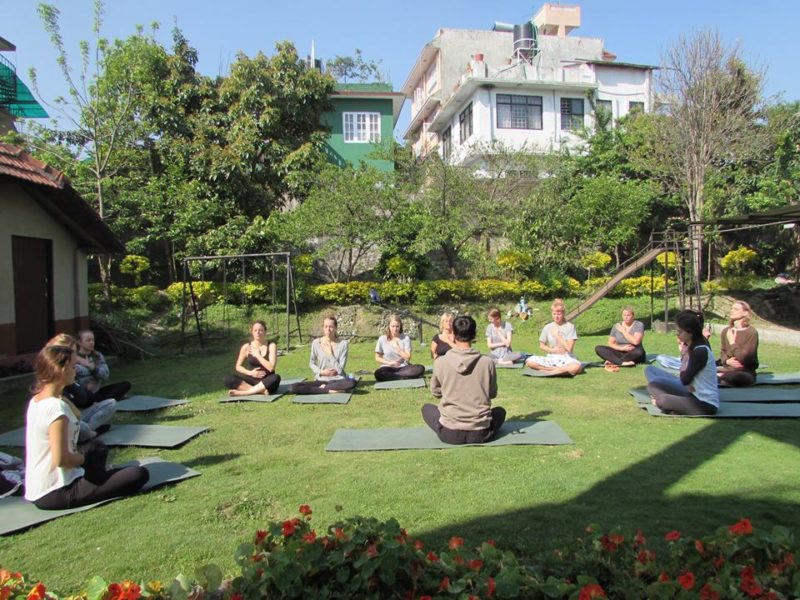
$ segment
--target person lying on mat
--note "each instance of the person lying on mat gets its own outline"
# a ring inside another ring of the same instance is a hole
[[[582,371],[583,366],[573,353],[575,342],[578,337],[575,325],[565,320],[566,308],[562,299],[555,299],[551,306],[552,322],[544,326],[540,335],[539,342],[540,349],[546,352],[546,356],[529,356],[525,362],[526,366],[535,370],[547,371],[555,375],[575,376]]]
[[[453,314],[446,312],[440,317],[439,332],[432,340],[430,350],[431,356],[434,360],[447,353],[453,346],[455,341],[452,328]]]
[[[485,336],[490,355],[498,364],[509,365],[523,360],[524,354],[512,350],[512,340],[514,329],[510,323],[502,320],[500,311],[496,308],[491,308],[488,313],[489,326],[487,326]]]
[[[332,314],[324,317],[322,326],[323,336],[312,340],[309,365],[315,377],[315,381],[294,383],[290,388],[290,392],[296,394],[314,394],[348,392],[355,387],[356,381],[346,376],[345,371],[348,355],[349,345],[347,340],[340,340],[337,336],[338,321]]]
[[[417,379],[425,373],[425,366],[410,364],[412,349],[410,337],[403,333],[403,327],[401,319],[396,315],[391,315],[389,321],[386,334],[380,336],[375,347],[375,360],[382,365],[374,373],[376,381],[384,381],[408,379]]]
[[[252,339],[240,348],[235,367],[236,373],[224,376],[224,384],[229,390],[229,396],[239,396],[263,394],[271,394],[276,391],[280,383],[280,376],[275,373],[277,364],[277,345],[273,342],[269,342],[266,338],[267,329],[264,321],[257,320],[252,323],[250,330]]]
[[[622,311],[622,321],[614,325],[609,333],[608,345],[599,345],[595,347],[596,354],[605,361],[605,366],[633,366],[638,363],[644,363],[646,354],[642,343],[645,329],[643,323],[635,319],[634,309],[627,305]]]
[[[655,366],[645,367],[645,375],[648,382],[647,389],[653,404],[664,412],[688,415],[715,415],[719,407],[719,395],[716,368],[713,353],[703,332],[703,316],[694,310],[682,310],[676,316],[675,321],[682,361],[679,378]]]
[[[80,429],[78,442],[82,443],[94,438],[99,434],[109,429],[111,423],[117,411],[117,400],[110,398],[97,400],[95,394],[90,393],[76,381],[74,381],[62,390],[62,395],[80,410],[80,418],[79,425]],[[56,335],[46,343],[46,347],[51,346],[66,346],[72,348],[76,353],[76,366],[77,367],[79,343],[70,335],[62,333]],[[76,377],[80,369],[76,369]]]
[[[77,340],[76,382],[85,392],[90,405],[91,404],[112,398],[118,400],[123,399],[128,393],[132,386],[130,382],[123,381],[108,385],[101,385],[109,379],[110,373],[106,360],[103,354],[95,349],[95,335],[90,329],[78,331]]]
[[[477,324],[472,317],[464,315],[454,318],[453,325],[455,341],[452,349],[434,362],[431,384],[431,393],[440,400],[439,405],[425,404],[421,409],[423,420],[437,435],[442,442],[450,444],[463,444],[484,443],[490,441],[505,421],[506,411],[500,407],[492,407],[491,401],[497,394],[496,366],[490,357],[482,355],[471,346],[476,336]]]
[[[75,376],[76,353],[71,345],[49,345],[42,349],[36,357],[34,394],[29,403],[26,418],[26,431],[25,498],[41,509],[56,510],[82,506],[110,498],[133,494],[142,488],[149,479],[149,472],[140,465],[106,470],[107,447],[97,440],[90,441],[81,451],[77,450],[80,411],[61,395],[63,389],[73,383]]]
[[[750,323],[751,307],[746,301],[736,301],[731,307],[729,315],[729,325],[722,330],[720,356],[717,362],[718,368],[718,375],[720,382],[734,386],[749,386],[756,383],[756,370],[759,364],[757,355],[759,340],[758,332]]]

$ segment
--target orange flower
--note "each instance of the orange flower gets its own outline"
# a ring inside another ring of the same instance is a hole
[[[693,573],[689,571],[683,571],[677,580],[682,587],[687,590],[691,590],[694,586],[696,581],[695,577]]]
[[[369,558],[373,558],[377,557],[379,553],[378,552],[376,544],[372,544],[367,547],[367,548],[365,552],[366,554]]]
[[[424,543],[420,540],[415,540],[413,545],[416,550],[420,550],[420,551],[424,549]]]
[[[719,594],[710,586],[707,582],[700,590],[700,600],[719,600],[720,598]]]
[[[22,577],[21,573],[17,572],[11,572],[5,569],[0,569],[0,585],[4,584],[10,580],[14,579],[17,580],[21,579]]]
[[[578,600],[591,600],[597,598],[602,598],[607,597],[603,589],[599,584],[595,583],[589,583],[582,588],[579,593]]]
[[[464,545],[464,541],[463,537],[454,536],[449,539],[449,549],[454,550]]]
[[[665,539],[668,541],[676,541],[680,539],[681,538],[681,534],[678,530],[674,530],[669,532],[665,535]]]
[[[310,544],[315,542],[317,535],[315,531],[312,531],[302,536],[303,540]]]
[[[255,540],[255,544],[258,544],[264,541],[268,535],[267,531],[262,530],[258,530],[256,533]]]
[[[130,580],[125,580],[121,583],[113,583],[108,586],[108,600],[136,600],[141,597],[141,590],[138,584]]]
[[[27,596],[27,600],[45,600],[47,596],[46,595],[46,589],[44,585],[39,581],[30,591]]]
[[[749,519],[747,518],[743,518],[735,524],[729,527],[729,531],[734,535],[747,535],[753,533],[753,528]]]
[[[299,513],[308,518],[312,514],[312,510],[309,505],[305,504],[304,504],[299,507]]]
[[[494,578],[490,576],[487,581],[487,596],[488,598],[492,598],[495,592],[496,586],[496,584]]]
[[[666,572],[662,571],[659,575],[657,580],[660,582],[668,582],[671,580],[670,579]]]
[[[341,541],[345,541],[348,539],[346,535],[341,527],[336,527],[334,530],[334,535],[336,539]]]
[[[468,569],[476,571],[478,571],[482,568],[483,564],[484,564],[482,560],[478,559],[472,559],[474,560],[470,560],[467,564]]]

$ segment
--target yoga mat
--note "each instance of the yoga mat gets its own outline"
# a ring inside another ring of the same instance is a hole
[[[290,378],[282,379],[280,384],[276,392],[276,394],[280,395],[290,393],[289,389],[291,385],[307,380],[303,377],[299,377],[297,378]]]
[[[435,433],[428,427],[418,427],[414,428],[380,429],[337,429],[325,449],[327,451],[360,451],[414,449],[436,449],[459,448],[467,445],[449,445],[441,442]],[[532,445],[557,445],[574,443],[555,421],[513,421],[504,423],[498,436],[486,444],[469,444],[475,446]]]
[[[533,377],[564,377],[568,378],[573,376],[566,373],[555,373],[551,371],[541,371],[525,367],[522,372],[522,375]]]
[[[426,386],[425,380],[422,378],[415,379],[397,380],[376,382],[374,385],[374,389],[379,390],[402,389],[422,388]]]
[[[285,393],[278,393],[269,395],[262,394],[258,394],[242,396],[227,396],[220,398],[218,402],[222,403],[241,402],[254,402],[271,403],[283,396]]]
[[[350,392],[342,392],[340,393],[314,394],[312,395],[295,395],[291,403],[300,404],[347,404],[350,400],[352,393]]]
[[[145,412],[175,406],[188,404],[189,400],[170,399],[158,397],[139,395],[135,395],[117,402],[117,411],[122,412]]]
[[[800,372],[794,372],[790,373],[757,373],[756,381],[755,385],[775,385],[796,384],[800,384]]]
[[[64,516],[74,513],[88,510],[120,498],[113,498],[89,505],[71,509],[59,510],[40,510],[33,503],[26,501],[22,496],[11,496],[0,500],[0,535],[4,535]],[[150,479],[141,491],[145,492],[160,486],[199,476],[199,472],[180,464],[164,461],[156,457],[151,457],[129,462],[124,465],[140,465],[146,467],[150,474]]]
[[[521,369],[525,366],[523,362],[519,362],[510,364],[503,364],[495,362],[496,369]]]
[[[758,387],[753,386],[744,388],[726,387],[719,388],[720,403],[780,403],[795,402],[800,403],[800,388],[794,388]],[[651,404],[649,395],[644,387],[630,390],[631,395],[641,404]]]
[[[721,403],[719,410],[715,415],[678,415],[666,414],[651,404],[644,406],[651,416],[666,417],[711,418],[800,418],[800,403],[778,403],[774,404],[737,402],[735,403]]]
[[[191,427],[160,425],[136,424],[112,424],[111,429],[97,437],[108,446],[136,446],[170,448],[179,446],[208,429],[207,427]],[[0,446],[8,446],[25,447],[25,432],[24,427],[0,435]]]

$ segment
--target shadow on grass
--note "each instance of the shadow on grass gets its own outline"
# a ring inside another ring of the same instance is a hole
[[[188,461],[184,461],[185,466],[192,468],[197,468],[215,465],[234,460],[242,456],[240,453],[229,453],[225,454],[211,455],[200,456]]]
[[[506,421],[534,421],[541,420],[552,414],[552,411],[548,410],[542,410],[527,414],[507,415]]]
[[[567,503],[544,504],[520,510],[490,515],[429,531],[423,538],[444,539],[454,535],[467,536],[476,543],[488,539],[493,539],[505,546],[517,549],[524,554],[565,545],[583,533],[586,526],[595,523],[603,530],[619,526],[628,533],[641,528],[646,534],[660,536],[673,529],[697,535],[712,534],[719,526],[732,524],[742,517],[750,517],[755,526],[771,527],[777,525],[795,528],[800,504],[746,496],[733,489],[724,494],[670,493],[670,489],[705,463],[712,461],[742,437],[757,434],[794,447],[800,447],[796,424],[765,419],[715,421],[701,430],[682,439],[658,454],[641,461],[596,484]],[[737,470],[736,463],[724,467]],[[765,471],[775,467],[763,464]]]

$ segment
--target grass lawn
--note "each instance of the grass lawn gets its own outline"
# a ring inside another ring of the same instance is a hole
[[[329,454],[323,450],[336,428],[421,427],[420,406],[431,399],[427,389],[372,391],[372,377],[366,375],[349,405],[293,405],[286,396],[272,404],[220,404],[222,375],[231,370],[240,339],[232,339],[224,352],[191,351],[186,355],[112,365],[114,379],[131,379],[136,393],[191,399],[189,405],[148,414],[120,414],[117,421],[209,426],[213,429],[176,450],[125,449],[112,452],[114,462],[154,455],[198,469],[202,477],[57,520],[0,540],[0,566],[24,571],[59,592],[77,591],[96,573],[111,581],[123,578],[168,580],[208,562],[218,563],[226,574],[234,574],[233,550],[268,520],[295,517],[299,504],[311,504],[318,526],[354,514],[396,519],[414,535],[436,545],[457,534],[473,545],[489,538],[529,556],[580,536],[588,523],[642,530],[654,539],[673,529],[700,536],[748,515],[762,529],[778,524],[797,528],[800,517],[800,420],[657,419],[637,408],[626,389],[644,382],[641,366],[612,374],[596,368],[572,380],[524,378],[518,370],[499,370],[499,405],[506,407],[510,419],[555,419],[576,443],[565,447],[523,446]],[[759,358],[775,372],[798,370],[800,349],[762,343]],[[23,390],[0,395],[1,430],[21,426],[27,395]],[[576,321],[581,338],[576,347],[579,358],[594,361],[593,346],[608,339],[587,315]],[[534,320],[516,324],[515,349],[533,351],[547,308],[543,302]],[[307,344],[279,359],[279,371],[284,377],[309,376]],[[374,369],[374,339],[352,345],[348,370]],[[675,337],[648,332],[644,342],[648,352],[675,352]],[[607,304],[598,314],[618,315],[619,303]],[[416,361],[430,364],[426,351],[415,344]]]

